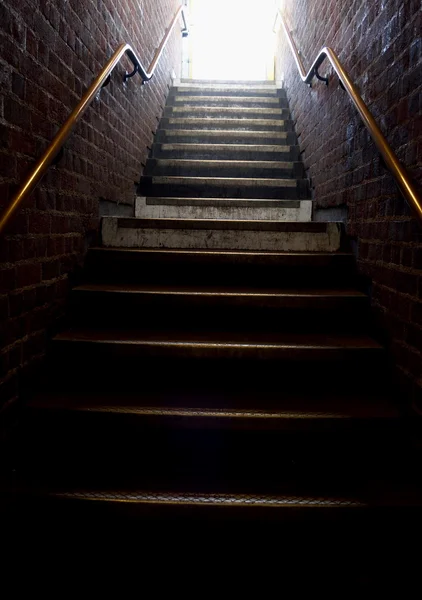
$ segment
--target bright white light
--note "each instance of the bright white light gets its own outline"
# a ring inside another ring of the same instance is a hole
[[[272,63],[274,55],[274,36],[272,30],[278,0],[191,0],[190,18],[192,23],[191,34],[191,54],[192,68],[191,73],[193,78],[214,79],[266,79],[271,76]]]

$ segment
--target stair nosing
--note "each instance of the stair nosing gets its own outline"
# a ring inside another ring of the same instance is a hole
[[[204,159],[170,158],[148,158],[148,162],[164,167],[181,166],[196,168],[205,167],[218,167],[223,169],[228,168],[237,168],[251,169],[264,168],[285,170],[294,168],[295,164],[303,164],[298,161],[258,161],[242,160],[220,159]]]
[[[50,495],[59,498],[83,501],[134,504],[140,505],[173,506],[181,505],[185,506],[239,508],[276,508],[283,509],[290,508],[295,509],[299,508],[314,509],[334,508],[338,509],[345,508],[365,508],[367,504],[357,499],[316,496],[262,495],[251,494],[195,493],[182,492],[172,493],[136,491],[125,492],[119,491],[99,491],[73,490],[69,492],[62,491],[50,492]]]
[[[280,178],[256,178],[252,177],[248,178],[230,177],[208,177],[200,176],[153,175],[149,176],[145,176],[141,179],[141,183],[147,179],[151,179],[153,185],[169,185],[173,184],[190,185],[199,185],[203,184],[211,186],[246,187],[254,187],[256,188],[263,187],[267,188],[274,187],[278,188],[283,187],[296,188],[298,181],[307,181],[307,179],[301,178],[294,179]]]

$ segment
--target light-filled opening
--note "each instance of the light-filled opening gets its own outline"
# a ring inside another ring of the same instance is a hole
[[[261,80],[274,79],[274,53],[275,37],[273,31],[274,20],[279,0],[190,0],[189,8],[190,33],[185,54],[184,76],[198,79],[241,80]]]

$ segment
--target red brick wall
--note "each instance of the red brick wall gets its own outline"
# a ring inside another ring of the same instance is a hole
[[[338,81],[330,70],[328,60],[321,69],[321,74],[331,72],[329,88],[315,80],[311,89],[301,82],[281,29],[278,35],[277,78],[284,78],[304,158],[313,186],[314,199],[324,218],[331,213],[322,210],[337,207],[347,208],[347,232],[357,240],[358,263],[361,272],[373,280],[373,305],[384,329],[398,375],[416,404],[422,409],[422,229],[410,215],[410,211],[380,161],[379,156],[346,93],[339,88]],[[318,51],[325,45],[331,46],[339,55],[397,154],[422,190],[422,14],[418,0],[283,0],[283,10],[307,69],[311,65]]]
[[[6,235],[0,241],[0,408],[18,395],[20,378],[44,353],[47,332],[61,314],[68,285],[68,277],[82,260],[87,244],[95,241],[98,229],[99,200],[132,205],[134,200],[134,182],[138,179],[161,114],[173,70],[179,75],[181,39],[180,28],[176,27],[152,81],[143,87],[138,75],[122,86],[122,75],[130,63],[122,63],[113,74],[111,84],[101,92],[101,98],[90,109],[66,145],[64,157],[58,166],[51,169],[37,190],[18,213]],[[0,0],[0,210],[35,158],[39,156],[99,70],[121,42],[131,41],[143,62],[148,65],[181,0],[53,0]]]

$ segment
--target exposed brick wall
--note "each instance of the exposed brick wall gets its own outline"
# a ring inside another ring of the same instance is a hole
[[[290,51],[280,29],[277,54],[277,78],[284,78],[306,166],[312,179],[314,198],[319,209],[342,206],[348,209],[347,227],[349,235],[356,238],[359,269],[373,281],[373,306],[383,326],[397,373],[413,400],[422,408],[422,229],[411,216],[408,208],[382,164],[371,140],[347,95],[340,88],[327,60],[320,73],[331,72],[329,88],[315,80],[311,89],[301,82]],[[330,45],[339,55],[394,149],[422,190],[422,14],[419,0],[283,0],[283,10],[307,69],[323,45]]]
[[[130,63],[122,63],[113,74],[112,81],[90,109],[67,144],[63,159],[57,167],[52,168],[37,190],[15,217],[7,234],[0,241],[0,408],[18,395],[21,375],[43,355],[48,330],[62,313],[68,286],[68,277],[81,262],[87,245],[95,240],[98,232],[99,199],[117,203],[134,204],[134,182],[138,180],[163,108],[173,68],[179,76],[181,39],[180,28],[176,27],[152,81],[143,87],[138,75],[123,86],[122,75]],[[181,0],[1,0],[0,5],[0,209],[4,206],[17,184],[57,131],[94,77],[121,42],[130,40],[147,67]]]

